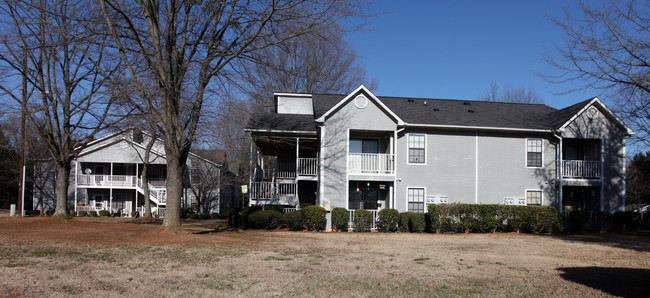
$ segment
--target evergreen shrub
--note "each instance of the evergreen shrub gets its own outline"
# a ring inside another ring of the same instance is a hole
[[[343,231],[348,231],[349,211],[346,209],[341,207],[337,207],[332,209],[331,215],[332,223],[332,227],[334,230]]]

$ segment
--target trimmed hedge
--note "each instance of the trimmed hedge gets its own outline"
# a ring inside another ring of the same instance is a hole
[[[399,214],[399,223],[398,230],[401,232],[409,232],[409,225],[410,217],[411,217],[413,213],[411,212],[403,212]]]
[[[304,225],[303,220],[304,222],[303,214],[302,212],[298,210],[299,211],[294,211],[285,213],[280,217],[280,221],[282,225],[290,229],[291,230],[297,231],[302,230],[304,229]]]
[[[346,209],[341,207],[337,207],[332,209],[331,213],[332,227],[334,230],[343,231],[348,231],[349,211]]]
[[[110,211],[106,210],[100,210],[99,212],[99,216],[104,217],[109,217],[110,215]]]
[[[372,224],[373,217],[371,212],[367,210],[359,209],[355,211],[354,218],[354,228],[355,232],[361,232],[370,231]]]
[[[279,227],[280,219],[282,215],[280,212],[273,210],[260,210],[250,214],[248,217],[248,223],[251,228],[264,229],[273,229]]]
[[[310,231],[317,231],[322,229],[323,225],[326,220],[326,216],[327,212],[323,207],[317,206],[309,206],[301,209],[304,216],[305,224],[306,228]]]
[[[481,233],[490,232],[506,232],[513,231],[518,232],[535,233],[552,232],[562,230],[563,226],[563,222],[560,215],[555,208],[548,206],[517,206],[495,205],[455,204],[441,204],[437,205],[429,205],[428,211],[430,231],[439,233],[452,232],[470,233],[471,232]]]
[[[413,213],[410,218],[409,223],[409,227],[411,232],[418,233],[424,232],[426,228],[425,214],[423,213]]]
[[[82,217],[88,216],[87,215],[87,211],[78,211],[77,214],[77,216]]]
[[[98,216],[96,211],[88,211],[88,216],[92,217],[96,217]]]
[[[379,218],[379,231],[384,232],[396,232],[400,221],[400,215],[398,210],[394,209],[383,209],[378,212]]]

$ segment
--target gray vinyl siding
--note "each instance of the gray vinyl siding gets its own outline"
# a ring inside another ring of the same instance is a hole
[[[580,115],[570,123],[562,133],[562,137],[567,138],[601,139],[602,149],[601,159],[604,165],[602,179],[602,211],[611,211],[625,205],[625,185],[626,157],[625,146],[626,142],[624,132],[617,127],[603,114],[600,111],[590,120],[586,112]]]
[[[406,130],[398,136],[397,147],[398,155],[396,193],[396,208],[401,211],[406,211],[407,205],[406,190],[411,187],[426,187],[426,196],[443,195],[448,197],[450,203],[503,204],[505,197],[524,198],[526,189],[543,190],[543,205],[555,205],[556,197],[555,188],[548,182],[555,178],[556,170],[555,158],[556,146],[548,138],[533,135],[527,137],[543,139],[543,168],[526,168],[526,135],[491,134],[471,132],[451,132]],[[427,137],[425,165],[407,164],[408,153],[407,142],[409,133],[425,133]]]
[[[347,208],[348,200],[348,190],[347,157],[349,142],[349,130],[385,131],[396,131],[396,123],[369,98],[368,105],[362,109],[356,107],[353,100],[344,105],[327,119],[321,129],[321,176],[320,199],[322,205],[329,200],[332,208],[337,207]]]

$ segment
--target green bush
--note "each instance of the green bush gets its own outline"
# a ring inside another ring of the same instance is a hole
[[[69,212],[69,216],[71,217],[75,217],[77,214],[78,213],[73,210]]]
[[[242,208],[241,214],[242,218],[242,225],[246,227],[248,227],[249,226],[248,221],[248,216],[254,212],[262,210],[262,206],[258,205],[254,206],[251,206]]]
[[[326,217],[327,211],[323,207],[317,206],[309,206],[301,209],[304,216],[306,228],[310,231],[314,231],[321,230],[324,222],[326,221]]]
[[[515,206],[493,205],[458,204],[440,204],[438,205],[429,205],[426,222],[430,229],[438,233],[453,232],[461,232],[465,233],[474,232],[483,233],[487,232],[508,231],[531,233],[538,233],[560,231],[563,227],[563,221],[561,216],[553,207],[547,206]],[[583,219],[579,218],[581,227]]]
[[[615,212],[612,216],[612,225],[613,223],[612,230],[614,231],[621,232],[625,232],[636,231],[640,224],[640,218],[636,218],[635,214],[631,212]]]
[[[433,232],[440,233],[456,232],[457,230],[458,217],[455,215],[457,212],[453,210],[457,204],[438,204],[434,205],[428,205],[428,214],[429,214],[426,218],[428,222],[429,230]]]
[[[372,224],[373,217],[371,212],[367,210],[359,209],[355,211],[354,218],[354,228],[355,232],[361,232],[370,231]]]
[[[88,216],[93,217],[97,217],[98,215],[96,211],[89,211],[88,214]]]
[[[303,218],[303,214],[302,212],[298,210],[298,211],[287,212],[280,217],[280,221],[282,225],[294,231],[302,230],[304,229]]]
[[[381,232],[397,232],[400,219],[399,211],[396,210],[396,209],[383,209],[378,212],[379,220],[379,227],[378,227]]]
[[[131,213],[131,217],[134,218],[138,217],[138,212],[136,211],[132,211]]]
[[[106,210],[100,210],[99,212],[99,216],[104,217],[109,217],[110,215],[110,211]]]
[[[425,217],[425,213],[413,213],[410,218],[409,223],[409,227],[411,232],[418,233],[424,232],[426,227]]]
[[[264,210],[273,210],[279,212],[283,212],[284,208],[287,208],[291,206],[285,205],[265,205],[264,208]]]
[[[201,214],[200,217],[200,219],[205,220],[210,219],[211,217],[211,215],[209,214]]]
[[[190,215],[193,213],[191,208],[181,208],[180,217],[184,219],[190,218]]]
[[[228,224],[230,228],[237,228],[241,227],[243,223],[242,216],[242,215],[238,213],[233,213],[228,219]]]
[[[222,218],[220,214],[216,213],[211,213],[210,216],[211,219],[215,219]]]
[[[227,207],[223,213],[223,214],[225,217],[223,218],[230,218],[233,214],[237,214],[241,211],[239,210],[231,207]]]
[[[349,212],[347,209],[340,207],[335,207],[337,208],[333,208],[331,213],[332,227],[334,230],[343,231],[348,231]]]
[[[77,214],[77,216],[82,217],[88,216],[87,215],[87,211],[78,211]]]
[[[409,232],[409,225],[410,217],[411,217],[413,213],[411,212],[403,212],[399,214],[399,224],[398,228],[400,232]]]
[[[279,212],[274,210],[260,210],[249,214],[248,219],[249,227],[259,229],[273,229],[279,227],[280,221],[280,217],[283,215]]]

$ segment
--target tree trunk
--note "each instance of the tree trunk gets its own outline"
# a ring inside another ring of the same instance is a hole
[[[141,177],[144,197],[144,201],[145,211],[144,218],[150,218],[152,217],[151,210],[150,195],[150,191],[148,183],[148,176],[147,172],[148,168],[148,162],[143,163],[143,169]],[[147,154],[145,154],[146,158],[148,158]]]
[[[183,231],[181,227],[180,218],[181,202],[181,198],[183,186],[182,179],[182,166],[180,162],[180,153],[171,149],[166,146],[167,168],[167,178],[166,182],[167,196],[166,209],[163,223],[161,228],[165,231],[173,233],[179,233]]]
[[[67,202],[69,182],[69,177],[71,169],[70,163],[68,162],[62,165],[57,163],[56,187],[55,191],[56,197],[56,205],[55,212],[53,216],[54,219],[61,219],[68,220],[67,206]]]

